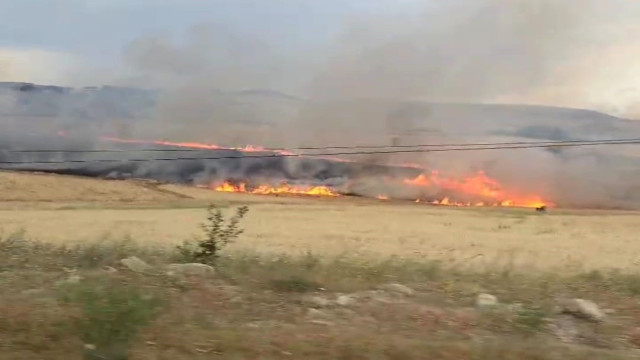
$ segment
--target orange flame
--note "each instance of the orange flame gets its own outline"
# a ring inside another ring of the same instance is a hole
[[[214,191],[225,192],[232,192],[256,194],[267,195],[274,195],[283,194],[315,196],[332,197],[337,197],[341,195],[336,191],[326,186],[300,187],[292,186],[287,184],[283,184],[276,187],[268,185],[261,185],[252,189],[248,189],[246,184],[242,183],[235,185],[229,182],[225,182],[214,187]]]
[[[422,174],[413,179],[405,179],[404,183],[409,185],[423,187],[429,187],[434,186],[447,191],[475,198],[484,199],[483,201],[472,202],[460,202],[454,201],[447,197],[440,200],[435,200],[431,202],[432,204],[449,206],[486,206],[490,203],[492,206],[515,207],[522,207],[535,208],[543,206],[554,206],[554,204],[536,195],[522,195],[515,192],[511,192],[504,190],[499,182],[495,179],[491,178],[481,171],[474,175],[460,180],[445,178],[441,177],[437,171],[433,171],[430,175]]]
[[[112,137],[100,137],[101,140],[120,143],[137,144],[150,144],[168,146],[181,147],[193,149],[214,150],[235,150],[245,152],[272,152],[283,155],[295,155],[294,153],[283,150],[272,150],[259,146],[251,145],[247,145],[243,147],[225,147],[213,144],[200,143],[194,142],[176,142],[157,140],[146,140],[124,139]]]
[[[441,177],[437,170],[427,174],[423,173],[413,179],[405,179],[404,184],[420,187],[435,187],[449,192],[480,200],[473,202],[459,202],[446,197],[440,200],[417,199],[416,202],[429,202],[433,204],[449,206],[487,206],[526,207],[535,208],[543,206],[551,207],[556,205],[536,195],[523,195],[517,192],[506,191],[497,180],[491,178],[481,171],[475,175],[466,177],[461,180]],[[296,194],[320,196],[340,196],[337,192],[327,186],[305,187],[296,187],[285,184],[278,187],[264,185],[248,190],[246,184],[233,185],[227,182],[214,187],[217,191],[230,192],[241,192],[257,194]],[[217,145],[193,142],[177,142],[158,140],[146,140],[124,139],[112,137],[101,137],[102,140],[121,143],[142,144],[150,144],[210,150],[234,150],[246,152],[270,152],[290,156],[298,155],[283,149],[278,150],[268,149],[260,146],[248,145],[244,147],[236,147],[228,148]],[[407,163],[399,166],[421,169],[420,165]],[[324,158],[331,161],[351,162],[351,160],[336,158]],[[388,200],[390,196],[380,195],[377,199]],[[66,136],[67,132],[59,131],[58,136]]]
[[[228,182],[225,182],[214,188],[216,191],[221,192],[246,192],[246,188],[245,184],[242,183],[236,186]]]

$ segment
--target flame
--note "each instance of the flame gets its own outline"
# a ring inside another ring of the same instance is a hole
[[[137,144],[150,144],[166,146],[181,147],[193,149],[214,150],[235,150],[245,152],[273,152],[284,155],[294,155],[296,154],[283,150],[271,150],[261,146],[249,145],[242,147],[225,147],[213,144],[200,143],[194,142],[177,142],[158,140],[147,140],[125,139],[110,137],[100,137],[101,140],[120,143]]]
[[[556,205],[536,195],[522,195],[521,193],[505,190],[498,181],[490,177],[482,171],[459,180],[441,176],[437,170],[430,173],[423,173],[412,179],[404,179],[404,184],[417,187],[433,187],[452,194],[458,194],[465,198],[474,198],[475,202],[464,202],[452,200],[449,196],[439,200],[425,199],[415,199],[416,204],[423,202],[445,206],[492,206],[537,208],[544,206],[551,207]],[[340,195],[334,190],[325,186],[319,186],[297,187],[285,184],[275,187],[267,185],[261,185],[250,190],[244,182],[237,185],[227,182],[217,185],[214,190],[224,192],[239,192],[257,194],[292,194],[335,197]],[[125,139],[113,137],[101,137],[100,140],[120,143],[139,144],[149,144],[207,150],[235,150],[245,152],[269,152],[289,156],[298,156],[300,155],[283,149],[269,149],[261,146],[249,145],[242,147],[225,147],[213,144],[193,142],[178,142],[159,140],[147,140]],[[406,163],[398,166],[416,169],[423,169],[419,164]],[[352,160],[337,158],[322,158],[327,160],[343,162],[352,162]],[[381,200],[390,200],[388,195],[380,195],[376,197]],[[59,131],[58,136],[68,136],[67,131]]]
[[[234,185],[228,182],[224,182],[216,187],[215,188],[216,191],[223,192],[246,192],[246,188],[245,184],[242,183],[238,185]]]
[[[281,185],[276,187],[268,185],[260,185],[249,190],[245,183],[240,183],[235,185],[227,181],[214,187],[214,191],[225,192],[232,192],[256,194],[267,195],[277,195],[281,194],[302,195],[329,197],[337,197],[341,195],[336,191],[326,186],[297,187],[286,184]]]
[[[554,204],[545,200],[540,196],[534,195],[522,195],[516,192],[506,191],[497,180],[490,177],[481,171],[472,176],[466,177],[461,180],[447,178],[443,178],[437,171],[433,171],[428,175],[423,173],[412,179],[405,179],[404,183],[408,185],[422,187],[436,187],[445,191],[483,200],[474,202],[461,202],[452,200],[448,197],[431,201],[431,204],[449,206],[488,206],[518,207],[537,208],[543,206],[554,206]]]

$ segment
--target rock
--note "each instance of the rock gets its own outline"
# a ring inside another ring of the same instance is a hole
[[[336,300],[336,304],[340,305],[341,306],[350,306],[356,304],[357,301],[353,296],[349,295],[340,295]]]
[[[582,299],[572,299],[568,300],[561,301],[561,312],[564,313],[570,314],[578,318],[579,318],[594,322],[601,322],[605,320],[606,315],[598,306],[598,305],[591,301]]]
[[[317,296],[310,296],[312,297],[307,297],[302,300],[308,305],[312,307],[327,307],[331,305],[331,301],[327,299]]]
[[[496,296],[489,294],[481,293],[483,294],[478,294],[475,304],[477,309],[484,309],[496,307],[498,304],[498,300]]]
[[[211,266],[205,264],[197,263],[187,263],[183,264],[171,264],[167,266],[169,275],[195,276],[205,276],[210,275],[215,273],[215,269]]]
[[[72,275],[67,278],[56,282],[56,285],[75,284],[79,283],[82,279],[79,275]]]
[[[310,320],[309,322],[313,324],[327,326],[333,326],[334,324],[333,322],[322,320]]]
[[[110,274],[117,273],[118,271],[118,270],[110,266],[105,266],[104,268],[103,266],[103,271],[104,271]]]
[[[391,284],[387,284],[379,286],[378,289],[383,290],[389,292],[401,294],[408,296],[410,296],[414,295],[414,290],[404,285],[396,283],[389,283]]]
[[[134,256],[127,258],[121,260],[120,263],[125,267],[130,270],[138,273],[142,273],[150,271],[152,267],[142,260]]]
[[[317,309],[309,308],[307,312],[307,316],[308,318],[317,319],[324,319],[332,317],[327,313],[323,311]]]
[[[390,297],[388,293],[384,291],[380,290],[373,290],[369,291],[365,291],[357,294],[359,299],[369,301],[378,302],[386,304],[396,303],[400,303],[404,302],[401,299]]]

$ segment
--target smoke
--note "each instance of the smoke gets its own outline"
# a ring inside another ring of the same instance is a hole
[[[630,95],[623,100],[614,100],[620,92],[638,92],[637,83],[640,73],[634,54],[640,52],[640,38],[634,35],[640,30],[637,20],[640,15],[640,3],[618,0],[534,0],[453,0],[436,4],[429,2],[421,14],[414,17],[361,19],[347,28],[323,71],[316,78],[311,89],[313,98],[366,98],[412,100],[425,100],[433,102],[509,102],[587,108],[606,107],[606,111],[616,107],[625,115],[622,101],[639,102]]]
[[[406,144],[618,138],[640,137],[640,124],[591,111],[514,105],[519,104],[561,106],[599,110],[621,117],[640,118],[640,69],[636,60],[640,47],[639,3],[620,0],[453,0],[445,2],[428,2],[412,16],[380,15],[345,20],[343,32],[326,47],[318,46],[301,56],[275,39],[212,25],[199,25],[188,30],[181,38],[160,33],[138,39],[123,47],[123,68],[110,84],[154,90],[144,91],[121,88],[11,92],[9,103],[18,104],[12,109],[11,132],[5,132],[0,141],[10,147],[43,148],[62,145],[46,138],[61,128],[80,135],[66,138],[65,149],[105,146],[94,141],[98,135],[215,143],[232,147],[253,144],[275,147],[381,144]],[[311,160],[295,161],[290,159],[93,164],[51,169],[55,171],[114,177],[148,177],[166,181],[206,183],[214,179],[249,177],[257,181],[283,180],[337,185],[360,195],[416,198],[416,190],[400,187],[387,179],[414,176],[418,173],[381,165],[413,162],[458,179],[484,170],[514,192],[536,193],[563,205],[587,206],[600,205],[640,206],[633,179],[640,175],[635,147],[591,149],[535,150],[350,156],[364,165]],[[37,140],[27,141],[25,134],[34,131],[32,116],[46,120]],[[421,195],[441,197],[440,189],[434,188]],[[144,156],[170,156],[176,153],[156,153]],[[56,153],[50,159],[69,159]]]
[[[292,120],[295,115],[295,98],[286,96],[276,90],[289,91],[295,86],[298,64],[291,62],[272,42],[255,34],[240,33],[224,27],[206,24],[191,27],[181,38],[159,35],[148,36],[131,42],[124,49],[123,58],[129,77],[120,82],[129,85],[160,89],[154,125],[149,128],[156,129],[154,136],[195,141],[209,141],[236,146],[254,143],[283,146],[279,131],[274,128],[278,125]],[[261,101],[260,96],[272,98]],[[148,128],[142,130],[143,134],[150,132]]]
[[[412,17],[379,16],[354,20],[348,25],[330,54],[323,69],[316,74],[308,92],[310,99],[301,112],[301,132],[307,141],[315,143],[398,143],[406,144],[585,139],[639,137],[640,129],[637,125],[598,113],[578,110],[516,106],[464,105],[497,103],[557,106],[599,110],[621,117],[639,118],[640,70],[633,54],[640,53],[639,25],[640,3],[616,0],[535,0],[454,0],[435,4],[426,2],[422,12]],[[495,151],[387,156],[376,161],[414,162],[461,178],[483,169],[511,189],[527,189],[565,204],[628,204],[640,200],[631,190],[635,187],[631,178],[639,173],[636,150],[632,147],[604,148],[594,149],[567,149],[557,153],[544,150]]]

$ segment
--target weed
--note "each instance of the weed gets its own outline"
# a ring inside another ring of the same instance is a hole
[[[204,234],[204,238],[186,242],[177,248],[183,260],[196,262],[213,265],[217,261],[220,256],[220,251],[227,245],[232,242],[245,231],[239,227],[240,222],[248,212],[249,208],[245,206],[238,207],[235,214],[229,220],[225,226],[225,219],[220,209],[212,204],[207,208],[207,222],[201,225]]]
[[[65,302],[74,304],[79,306],[82,314],[76,323],[80,338],[88,346],[85,359],[94,359],[126,360],[129,346],[138,334],[139,330],[148,324],[156,316],[160,303],[157,297],[144,294],[136,287],[108,279],[96,279],[91,282],[82,282],[78,284],[70,284],[61,288],[61,299]]]
[[[522,309],[518,311],[515,319],[515,323],[516,327],[525,331],[534,333],[539,332],[543,330],[546,324],[546,317],[547,313],[543,309],[535,307],[528,307]]]

